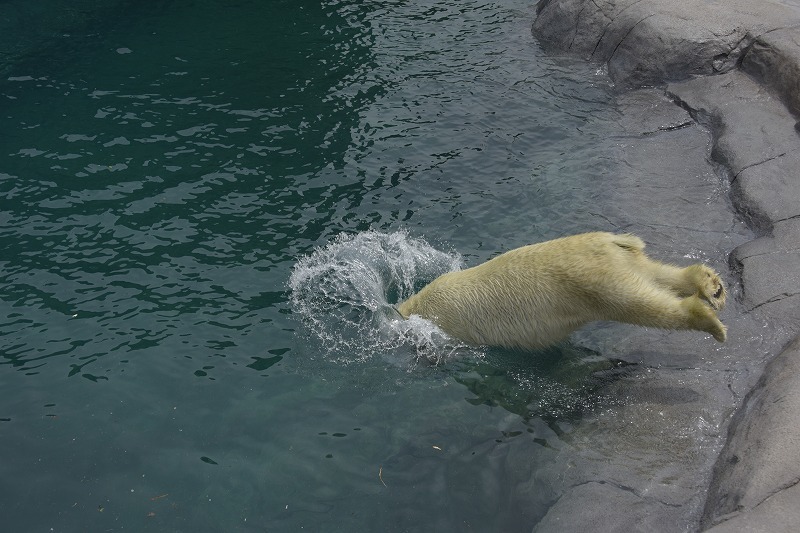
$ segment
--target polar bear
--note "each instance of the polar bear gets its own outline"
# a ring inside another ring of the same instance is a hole
[[[635,235],[592,232],[557,239],[512,250],[474,267],[444,274],[398,305],[397,309],[404,318],[415,315],[431,320],[448,334],[469,344],[528,349],[542,348],[561,340],[576,329],[591,321],[608,320],[668,329],[698,330],[709,333],[720,343],[726,340],[726,329],[715,313],[725,305],[726,290],[718,274],[701,263],[683,268],[651,260],[644,252],[645,243]]]

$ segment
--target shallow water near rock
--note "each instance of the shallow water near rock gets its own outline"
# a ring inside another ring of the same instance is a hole
[[[8,531],[265,531],[531,531],[570,484],[595,482],[611,485],[685,484],[685,493],[695,494],[703,476],[685,480],[683,453],[703,455],[703,446],[716,446],[722,407],[710,408],[708,430],[690,408],[674,414],[664,407],[701,404],[690,385],[718,399],[728,393],[723,361],[696,355],[704,340],[606,325],[592,326],[568,343],[534,354],[461,346],[427,324],[397,321],[390,306],[446,270],[476,264],[510,248],[575,232],[602,229],[633,229],[663,243],[662,257],[724,264],[725,249],[747,237],[721,199],[714,173],[699,176],[695,190],[703,216],[695,222],[678,210],[696,198],[683,194],[676,208],[661,200],[674,191],[641,191],[633,209],[624,180],[611,181],[612,165],[627,144],[607,79],[588,65],[545,57],[529,33],[535,7],[522,0],[450,2],[176,2],[122,3],[116,13],[51,13],[46,38],[20,31],[20,54],[0,69],[0,183],[3,253],[0,257],[0,382],[5,400],[0,408],[0,454],[6,467],[0,489]],[[685,388],[663,378],[657,367],[667,354],[672,360]],[[627,150],[631,169],[644,152]],[[693,499],[666,501],[674,509]]]

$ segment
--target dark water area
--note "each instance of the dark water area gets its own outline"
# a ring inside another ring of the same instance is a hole
[[[400,249],[439,271],[460,262],[474,264],[511,247],[588,229],[610,229],[600,210],[614,108],[606,78],[586,65],[545,57],[529,33],[535,5],[522,1],[167,1],[118,3],[100,10],[97,3],[41,2],[51,8],[32,12],[20,2],[0,2],[0,10],[16,15],[14,50],[0,56],[0,388],[0,448],[4,531],[530,531],[557,495],[556,476],[537,476],[538,465],[548,464],[586,410],[613,409],[614,401],[597,391],[625,367],[586,349],[563,346],[534,357],[523,354],[474,349],[392,331],[390,318],[349,330],[336,312],[310,323],[299,305],[309,300],[293,301],[290,280],[300,262],[344,234],[356,239],[355,256],[379,257],[374,268],[389,277],[373,293],[384,295],[392,283],[407,290],[429,281],[433,271],[410,270]],[[363,314],[376,311],[362,300],[347,303]],[[26,23],[46,19],[35,33]]]

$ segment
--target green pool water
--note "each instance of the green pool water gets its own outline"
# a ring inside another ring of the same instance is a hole
[[[558,493],[557,476],[538,475],[587,410],[606,407],[597,386],[616,366],[594,354],[564,345],[537,356],[447,345],[442,339],[397,332],[379,308],[457,264],[475,264],[505,249],[577,231],[605,229],[593,212],[600,198],[613,103],[606,79],[587,65],[546,57],[529,33],[536,6],[524,0],[407,1],[164,1],[154,2],[41,2],[36,10],[20,2],[0,2],[15,17],[0,57],[0,437],[2,522],[7,531],[531,531]],[[290,279],[332,242],[351,241],[348,266],[372,257],[370,277],[346,267],[344,291],[331,296],[332,278],[313,278],[294,294]],[[413,269],[398,250],[411,253],[430,268]]]

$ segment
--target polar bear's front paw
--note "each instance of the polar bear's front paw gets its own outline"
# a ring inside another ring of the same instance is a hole
[[[719,342],[725,342],[725,341],[727,337],[727,327],[723,325],[716,332],[712,334],[715,339]]]
[[[720,277],[714,270],[702,265],[700,277],[698,281],[698,287],[700,295],[713,309],[718,310],[722,309],[726,300],[726,290]]]
[[[727,327],[720,321],[715,312],[699,295],[694,295],[681,301],[681,305],[687,311],[687,328],[706,332],[710,334],[719,342],[725,342],[727,335]]]

